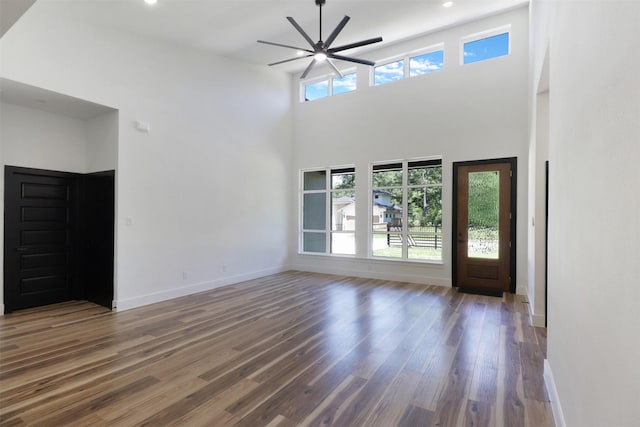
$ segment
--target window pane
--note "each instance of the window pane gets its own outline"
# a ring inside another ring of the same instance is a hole
[[[437,51],[431,52],[410,58],[409,68],[410,66],[410,76],[415,76],[440,70],[443,68],[443,62],[444,50],[439,50]]]
[[[400,166],[393,165],[389,165],[389,167],[385,167],[384,165],[379,166],[375,166],[373,171],[372,178],[372,187],[381,187],[398,186],[402,185],[402,167],[400,163]]]
[[[404,60],[400,60],[395,62],[394,62],[383,65],[378,66],[374,68],[374,84],[379,85],[402,79],[403,79],[404,75]]]
[[[442,210],[441,199],[442,187],[424,187],[422,188],[412,188],[408,189],[408,198],[407,202],[408,208],[408,218],[410,231],[421,231],[416,228],[424,227],[428,227],[436,225],[441,225],[442,221]],[[431,229],[422,231],[433,231]]]
[[[332,169],[331,178],[331,183],[332,189],[353,189],[355,186],[355,173],[353,168],[337,171]]]
[[[348,92],[356,90],[357,86],[357,77],[356,73],[352,73],[345,75],[341,78],[337,77],[333,79],[333,87],[332,87],[334,95]]]
[[[303,203],[303,229],[308,230],[325,230],[326,224],[326,218],[325,193],[313,193],[311,194],[304,194]]]
[[[402,219],[402,188],[383,190],[373,190],[372,199],[372,219],[373,231],[388,231],[391,226],[400,227]]]
[[[311,172],[304,172],[304,179],[303,190],[324,190],[326,186],[326,171],[313,171]]]
[[[409,244],[408,251],[408,259],[434,260],[441,260],[442,258],[441,236],[439,236],[437,241],[432,237],[422,237],[418,235],[410,235],[409,239],[418,242],[418,244],[414,245]]]
[[[328,95],[328,79],[320,82],[307,84],[305,86],[305,101],[309,101],[329,96]]]
[[[468,176],[468,257],[498,259],[499,253],[499,171],[488,171],[486,172],[471,172]]]
[[[332,192],[332,208],[331,212],[332,218],[332,230],[337,231],[355,231],[355,192],[350,190],[348,191],[336,191]]]
[[[355,233],[331,233],[331,253],[338,254],[355,254]]]
[[[326,242],[325,233],[303,232],[303,252],[313,252],[322,253],[326,252]]]
[[[402,238],[400,233],[390,233],[388,234],[372,234],[372,255],[376,257],[402,258]]]
[[[408,184],[411,185],[437,184],[441,184],[442,180],[441,166],[430,166],[426,167],[420,166],[416,167],[412,167],[409,164],[408,175]]]
[[[509,32],[505,33],[465,43],[464,42],[463,52],[464,64],[476,62],[509,54]]]

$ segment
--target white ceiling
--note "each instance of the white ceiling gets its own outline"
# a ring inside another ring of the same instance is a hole
[[[40,88],[13,81],[8,79],[0,78],[0,101],[34,109],[43,110],[49,112],[83,120],[87,120],[98,116],[102,114],[116,110],[112,108],[65,95]]]
[[[106,26],[256,64],[266,64],[296,56],[294,50],[256,43],[258,39],[307,48],[305,40],[286,19],[287,15],[293,17],[314,41],[318,38],[318,8],[313,0],[160,0],[153,6],[146,5],[143,0],[38,0],[38,2],[52,2],[79,20],[96,25]],[[416,36],[527,4],[529,0],[454,0],[454,5],[448,9],[442,6],[443,0],[327,0],[323,10],[323,40],[346,14],[352,18],[332,45],[337,46],[379,36],[383,36],[384,42],[363,48],[345,51],[341,54],[367,59],[367,50],[398,42]],[[299,72],[307,66],[309,60],[302,60],[276,66],[287,72]]]
[[[318,38],[319,12],[314,0],[158,0],[157,4],[149,6],[142,0],[38,0],[33,7],[43,6],[63,8],[66,15],[88,24],[107,27],[254,64],[266,64],[296,56],[294,50],[256,43],[258,39],[306,48],[306,41],[285,18],[292,16],[314,41]],[[327,0],[323,10],[323,40],[328,36],[345,14],[352,18],[335,41],[333,47],[375,37],[383,36],[384,42],[340,53],[367,59],[367,51],[451,26],[526,5],[529,0],[454,0],[454,5],[448,9],[442,6],[443,0]],[[0,100],[82,119],[87,119],[114,109],[0,78]],[[0,0],[4,19],[3,32],[8,30],[21,13],[29,14],[28,6],[35,0]],[[292,73],[301,72],[309,63],[308,58],[274,66],[281,70]]]

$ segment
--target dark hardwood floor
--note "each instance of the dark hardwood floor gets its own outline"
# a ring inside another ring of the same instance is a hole
[[[72,302],[17,312],[0,318],[0,426],[63,426],[110,425],[277,426],[553,426],[553,419],[543,383],[543,362],[546,346],[544,329],[529,327],[526,304],[520,296],[506,295],[503,299],[458,293],[455,289],[395,282],[296,272],[288,272],[136,309],[116,313],[86,302]]]

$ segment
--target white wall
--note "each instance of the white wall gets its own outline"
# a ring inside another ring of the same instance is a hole
[[[117,153],[105,153],[110,158],[117,157],[117,303],[119,310],[278,271],[286,266],[291,200],[291,146],[290,77],[267,67],[253,66],[113,31],[90,27],[68,17],[65,11],[68,3],[38,2],[0,40],[1,77],[43,88],[118,109]],[[136,120],[149,121],[151,128],[149,133],[138,132],[133,125]],[[103,169],[98,155],[88,160],[87,168]],[[102,124],[94,123],[89,125],[98,135]],[[102,149],[92,147],[95,153],[103,153]]]
[[[2,126],[0,130],[0,138],[3,148],[4,165],[18,166],[83,173],[86,168],[86,135],[85,122],[79,119],[7,103],[0,103],[0,119]]]
[[[0,102],[0,145],[2,149],[0,184],[0,208],[4,212],[4,169],[6,165],[82,173],[86,170],[86,128],[83,120],[16,105]],[[3,300],[3,275],[0,275],[0,309],[4,313]],[[0,230],[0,239],[4,239],[4,226]],[[0,249],[0,258],[3,258],[3,245]]]
[[[304,103],[294,102],[295,126],[293,185],[298,186],[298,170],[306,168],[355,164],[357,176],[357,200],[368,200],[368,169],[371,162],[437,155],[443,155],[443,226],[444,230],[443,264],[424,264],[366,259],[368,211],[367,203],[359,204],[357,214],[357,258],[341,258],[297,254],[297,222],[292,222],[292,266],[302,270],[336,272],[444,285],[451,285],[452,163],[458,161],[511,157],[518,157],[517,289],[519,293],[527,293],[527,200],[528,138],[527,134],[528,31],[528,9],[524,7],[510,12],[435,33],[366,55],[368,59],[377,60],[444,42],[445,56],[444,70],[375,87],[369,87],[369,67],[358,67],[358,89],[353,92]],[[511,55],[463,66],[459,65],[459,41],[461,37],[502,26],[512,24]],[[294,204],[295,219],[298,214],[298,205]]]
[[[553,23],[550,57],[550,159],[549,290],[548,369],[558,397],[557,402],[567,426],[640,426],[640,342],[638,338],[640,323],[640,261],[640,209],[638,161],[640,157],[640,60],[635,53],[640,35],[640,3],[629,1],[558,1]]]
[[[118,111],[106,113],[90,119],[85,122],[86,134],[86,139],[85,172],[89,173],[116,169],[117,165],[118,131],[119,122],[118,115]]]

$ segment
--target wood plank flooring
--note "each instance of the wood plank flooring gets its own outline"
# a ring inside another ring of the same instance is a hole
[[[518,296],[510,295],[500,298],[462,294],[450,288],[291,271],[194,295],[118,313],[84,302],[72,302],[18,312],[0,318],[0,426],[90,426],[332,426],[554,426],[550,406],[543,384],[543,361],[546,349],[545,330],[529,326],[526,303]]]

